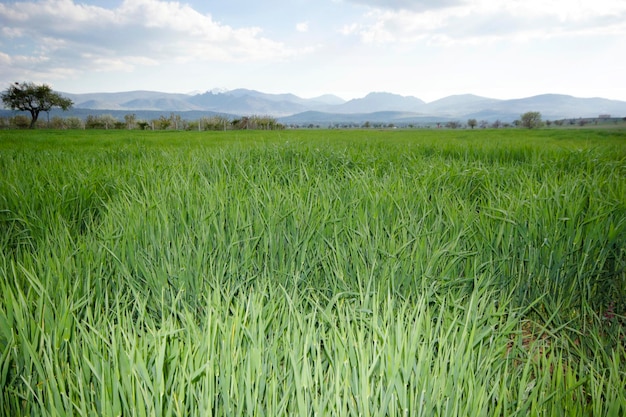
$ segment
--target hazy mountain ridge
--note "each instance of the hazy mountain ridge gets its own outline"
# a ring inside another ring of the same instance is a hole
[[[452,115],[460,113],[471,113],[479,109],[489,108],[491,106],[495,106],[502,101],[501,100],[488,98],[470,94],[465,94],[461,95],[454,95],[442,98],[427,104],[428,112],[434,112],[441,113],[442,115],[450,113]]]
[[[393,111],[418,112],[426,110],[426,103],[422,100],[415,97],[407,96],[402,96],[394,94],[382,92],[373,92],[362,98],[353,99],[343,104],[336,106],[335,112],[348,114],[359,113],[367,113],[385,111]]]
[[[168,112],[179,112],[204,111],[237,115],[267,115],[279,118],[283,121],[295,120],[314,123],[321,120],[363,121],[368,120],[379,120],[386,115],[390,123],[396,120],[445,120],[474,118],[491,121],[496,120],[513,121],[526,111],[540,111],[545,119],[558,119],[586,117],[597,117],[602,114],[609,114],[615,117],[626,117],[626,102],[601,98],[579,98],[567,95],[545,94],[531,97],[503,100],[469,94],[453,95],[427,103],[417,97],[381,92],[373,92],[363,97],[347,101],[330,94],[312,98],[302,98],[292,94],[272,94],[246,89],[238,89],[229,91],[209,91],[198,94],[184,94],[149,91],[134,91],[113,93],[63,94],[73,100],[75,109],[134,111],[144,110]]]

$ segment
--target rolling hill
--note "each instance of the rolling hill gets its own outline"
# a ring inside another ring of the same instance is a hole
[[[617,117],[626,117],[626,102],[601,98],[580,98],[567,95],[546,94],[523,98],[502,100],[468,94],[450,96],[428,103],[416,97],[406,96],[383,92],[374,92],[363,97],[347,101],[330,94],[312,98],[302,98],[292,94],[272,94],[246,89],[237,89],[229,91],[210,91],[194,94],[178,94],[150,91],[134,91],[113,93],[63,94],[74,101],[74,112],[79,108],[82,115],[89,111],[99,115],[108,111],[123,112],[137,112],[141,111],[160,112],[167,115],[171,112],[180,113],[186,118],[198,112],[229,114],[234,116],[257,115],[266,115],[278,118],[284,123],[319,123],[331,121],[351,122],[376,121],[392,122],[396,121],[453,120],[466,121],[468,117],[481,120],[511,122],[527,111],[540,111],[544,119],[586,118],[607,114]]]

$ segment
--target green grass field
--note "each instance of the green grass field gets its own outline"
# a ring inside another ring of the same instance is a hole
[[[0,131],[0,416],[502,416],[621,416],[626,415],[626,129],[528,130],[499,130],[146,132],[136,131]]]

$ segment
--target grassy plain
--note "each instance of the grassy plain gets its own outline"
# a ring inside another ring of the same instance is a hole
[[[451,130],[223,132],[61,131],[0,131],[0,415],[292,416],[626,415],[626,321],[626,130],[550,130]]]

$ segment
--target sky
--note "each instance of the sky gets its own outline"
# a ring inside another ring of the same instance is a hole
[[[218,89],[248,88],[268,93],[291,93],[307,98],[332,93],[347,100],[362,97],[371,92],[386,92],[416,97],[429,102],[454,94],[469,94],[502,99],[520,98],[549,93],[572,95],[578,97],[601,97],[626,101],[626,0],[203,0],[36,0],[20,1],[0,0],[0,89],[4,89],[17,80],[48,84],[56,91],[76,93],[146,90],[179,93],[195,93]]]

